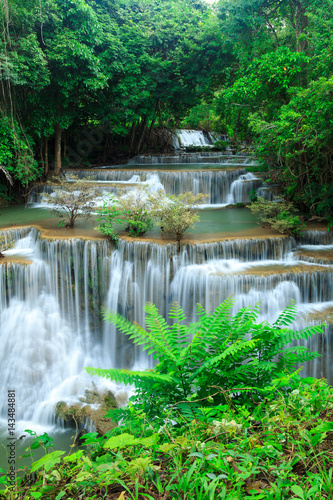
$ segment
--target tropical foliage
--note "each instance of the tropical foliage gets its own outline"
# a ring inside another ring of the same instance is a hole
[[[311,352],[302,345],[291,346],[292,342],[302,339],[307,339],[323,330],[320,326],[313,326],[300,331],[291,330],[290,326],[296,317],[296,307],[292,304],[281,314],[273,325],[263,322],[258,324],[259,306],[241,309],[234,317],[230,313],[235,299],[229,298],[210,314],[201,305],[197,306],[198,321],[187,327],[183,311],[177,303],[173,304],[169,313],[170,325],[161,315],[153,304],[146,304],[145,329],[135,322],[131,323],[119,314],[106,313],[105,318],[115,324],[120,331],[155,358],[157,363],[153,370],[146,372],[132,372],[116,369],[99,369],[89,368],[89,373],[107,377],[118,382],[135,385],[136,391],[131,401],[150,417],[160,417],[173,408],[193,417],[198,406],[193,400],[207,401],[211,404],[224,404],[232,399],[235,405],[245,404],[254,405],[279,387],[293,387],[293,379],[298,374],[297,365],[317,357],[319,353]]]
[[[161,229],[162,235],[172,235],[176,238],[178,252],[180,248],[180,242],[189,228],[193,228],[195,223],[200,220],[198,213],[200,204],[202,203],[206,196],[206,195],[200,193],[195,195],[191,192],[182,193],[178,195],[167,195],[163,192],[159,191],[158,193],[150,196],[149,200],[151,204],[151,211],[156,223]]]
[[[250,195],[250,201],[254,202],[249,206],[252,212],[257,215],[263,227],[270,227],[278,231],[283,234],[291,234],[298,235],[306,225],[299,215],[295,215],[293,204],[284,200],[271,202],[252,194],[252,201]]]
[[[301,347],[287,347],[285,343],[320,332],[320,327],[294,332],[288,328],[295,316],[295,306],[290,304],[273,325],[257,322],[258,308],[245,308],[232,317],[229,312],[233,302],[231,298],[210,314],[198,305],[199,321],[191,326],[184,326],[184,316],[178,305],[174,304],[170,313],[170,325],[163,319],[152,304],[147,305],[146,330],[136,324],[131,324],[119,316],[107,314],[106,318],[116,323],[136,344],[141,345],[157,359],[155,370],[140,372],[89,369],[90,372],[135,385],[136,391],[127,408],[114,410],[112,416],[126,416],[121,424],[101,437],[95,432],[83,434],[80,449],[74,443],[69,454],[53,449],[53,439],[45,433],[39,436],[32,430],[24,431],[31,435],[26,456],[31,456],[32,464],[25,467],[12,483],[0,468],[0,482],[4,487],[0,497],[18,500],[24,497],[44,500],[111,498],[134,500],[151,499],[239,500],[253,498],[273,500],[332,498],[332,455],[330,442],[333,429],[333,389],[323,380],[300,378],[294,364],[317,356]],[[42,448],[45,454],[37,459],[34,454]],[[199,349],[199,340],[204,347]]]
[[[77,219],[82,218],[85,220],[89,219],[92,215],[94,207],[95,189],[89,181],[79,179],[72,182],[65,181],[55,178],[51,185],[53,189],[53,193],[43,193],[42,197],[44,203],[49,204],[53,213],[60,218],[59,225],[63,227],[73,228]]]

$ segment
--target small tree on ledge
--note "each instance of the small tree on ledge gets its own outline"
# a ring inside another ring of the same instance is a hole
[[[53,185],[54,191],[52,194],[44,193],[42,197],[44,203],[52,205],[51,211],[57,215],[61,219],[58,225],[67,227],[68,228],[73,228],[78,217],[86,220],[90,218],[94,209],[94,198],[96,195],[94,187],[88,182],[84,180],[76,180],[73,182],[62,181],[57,179],[58,185]]]
[[[167,195],[159,190],[159,193],[155,194],[150,197],[150,203],[153,205],[151,211],[156,222],[161,228],[162,235],[167,234],[173,234],[177,242],[177,250],[180,251],[180,242],[187,230],[194,227],[194,223],[201,219],[197,213],[199,209],[198,205],[203,202],[204,198],[208,195],[200,194],[195,195],[191,192],[184,193],[177,196],[173,195]]]

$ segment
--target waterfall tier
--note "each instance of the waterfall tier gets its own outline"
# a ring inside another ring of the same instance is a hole
[[[137,170],[133,171],[125,170],[97,170],[93,172],[82,170],[67,170],[66,175],[69,181],[74,175],[81,179],[89,178],[93,175],[95,188],[98,193],[118,193],[120,189],[131,189],[139,185],[146,185],[151,190],[164,189],[167,194],[175,195],[190,191],[195,194],[200,193],[206,194],[205,204],[211,204],[215,205],[224,204],[244,203],[249,201],[249,193],[260,185],[262,181],[250,173],[245,174],[243,169],[237,170],[205,171],[148,171]],[[53,188],[49,184],[36,186],[31,192],[29,203],[40,203],[42,193],[53,193]]]
[[[148,301],[154,302],[164,316],[175,299],[182,305],[190,321],[194,319],[196,303],[200,303],[210,310],[232,294],[236,297],[235,309],[261,301],[262,319],[274,320],[277,314],[294,299],[304,318],[295,325],[304,325],[306,314],[321,307],[333,307],[332,267],[306,264],[296,260],[292,251],[295,247],[295,240],[288,238],[234,240],[208,244],[184,245],[178,256],[175,244],[161,245],[152,243],[120,241],[119,249],[115,251],[105,241],[53,240],[40,239],[37,229],[25,229],[9,231],[16,239],[16,248],[7,251],[8,255],[29,255],[31,265],[0,264],[0,306],[1,346],[0,373],[3,391],[14,387],[19,401],[18,419],[50,423],[54,420],[54,408],[58,401],[76,401],[92,383],[83,370],[83,366],[115,367],[149,366],[151,361],[112,326],[101,319],[101,308],[116,310],[127,317],[144,325],[143,306]],[[1,414],[5,418],[6,407],[1,407]],[[103,380],[97,379],[94,384],[106,384]],[[0,402],[7,400],[2,392]]]
[[[209,154],[202,152],[198,153],[186,153],[170,155],[138,155],[129,160],[128,165],[154,165],[161,164],[165,165],[184,164],[222,164],[226,166],[233,166],[256,165],[252,158],[245,155],[236,155],[224,154],[213,152]]]
[[[171,139],[172,145],[177,149],[182,147],[193,146],[209,146],[213,144],[214,140],[213,136],[209,133],[204,133],[203,131],[191,130],[184,130],[178,129],[175,133]]]

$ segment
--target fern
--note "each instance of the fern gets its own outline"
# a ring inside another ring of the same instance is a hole
[[[114,381],[118,383],[123,383],[126,385],[131,385],[139,382],[145,379],[152,381],[167,382],[171,382],[174,380],[168,375],[164,374],[160,374],[156,372],[152,371],[134,371],[122,369],[102,369],[90,367],[86,367],[87,372],[92,376],[96,375],[102,377],[107,378]]]
[[[198,322],[188,325],[183,311],[177,302],[172,305],[169,316],[170,324],[160,314],[155,305],[148,303],[145,308],[146,316],[145,320],[146,328],[130,322],[118,314],[110,313],[104,315],[105,319],[115,324],[121,333],[128,336],[135,345],[140,346],[157,360],[155,370],[145,371],[87,369],[90,374],[107,377],[118,383],[130,384],[135,386],[134,404],[150,415],[156,417],[171,408],[177,407],[184,417],[192,418],[196,411],[193,402],[178,404],[197,396],[204,406],[206,398],[210,395],[212,386],[221,388],[221,394],[215,396],[214,404],[225,403],[225,391],[239,404],[249,404],[247,392],[251,390],[251,402],[255,397],[259,402],[267,390],[283,374],[283,387],[287,390],[286,379],[291,386],[297,378],[298,365],[317,358],[320,354],[311,352],[303,345],[290,345],[295,341],[308,339],[312,336],[322,332],[322,326],[308,327],[301,331],[294,331],[290,327],[296,316],[296,307],[293,302],[283,311],[272,326],[267,322],[258,323],[260,305],[243,308],[233,316],[229,314],[235,302],[234,298],[230,297],[210,313],[198,304],[197,308]],[[244,391],[234,391],[238,388],[244,388]]]

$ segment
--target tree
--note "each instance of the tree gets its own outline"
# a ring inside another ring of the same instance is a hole
[[[257,113],[250,116],[250,124],[253,130],[259,134],[256,147],[257,155],[266,162],[285,187],[285,194],[300,206],[314,214],[325,217],[332,222],[333,204],[332,198],[333,192],[333,150],[332,146],[333,136],[331,123],[333,111],[332,97],[333,93],[333,77],[328,79],[322,78],[310,83],[309,88],[299,89],[293,94],[289,103],[281,108],[275,119],[267,120]]]
[[[132,189],[119,198],[119,204],[125,215],[126,213],[126,218],[127,230],[131,236],[141,236],[153,228],[153,221],[149,199],[149,191],[147,187],[142,186],[137,188]]]
[[[284,200],[281,202],[268,201],[258,196],[257,198],[250,206],[251,211],[258,216],[263,227],[269,227],[278,231],[283,234],[292,234],[296,235],[299,234],[301,230],[305,228],[305,224],[298,215],[293,214],[294,208],[292,203]]]
[[[109,195],[106,199],[103,200],[103,207],[97,211],[98,214],[97,221],[100,222],[96,229],[103,234],[110,241],[115,243],[116,247],[118,247],[118,243],[119,237],[114,227],[114,224],[120,225],[124,222],[122,217],[125,213],[124,210],[120,209],[116,203],[113,195]]]
[[[161,191],[159,193],[152,195],[149,199],[152,206],[151,212],[158,226],[160,226],[162,234],[170,234],[174,235],[177,242],[177,248],[180,252],[180,242],[186,231],[190,228],[194,227],[194,223],[200,220],[200,218],[197,214],[199,209],[198,205],[203,201],[206,195],[202,194],[193,195],[191,192],[184,193],[177,196],[173,195],[167,195]]]
[[[56,185],[52,184],[54,191],[52,194],[44,193],[42,198],[44,203],[50,204],[52,206],[51,210],[61,219],[59,223],[60,226],[69,228],[73,228],[77,219],[78,218],[89,219],[92,215],[95,206],[94,202],[95,190],[89,182],[85,180],[77,180],[73,182],[70,182],[58,180]]]

